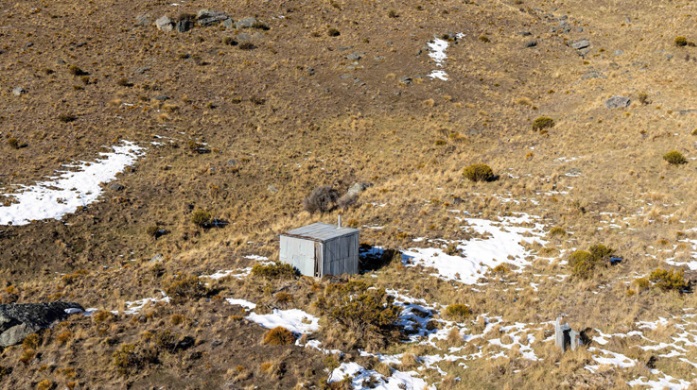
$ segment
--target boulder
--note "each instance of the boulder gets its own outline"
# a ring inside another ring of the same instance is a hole
[[[202,27],[210,26],[229,20],[231,17],[223,12],[210,10],[206,9],[200,9],[197,14],[197,24]]]
[[[613,96],[605,102],[605,106],[609,109],[624,108],[628,107],[630,105],[631,101],[628,97],[620,96]]]
[[[372,183],[358,182],[352,185],[348,190],[346,195],[351,196],[355,196],[366,190],[367,188],[372,187]]]
[[[571,47],[577,50],[581,50],[590,47],[590,43],[588,40],[584,39],[582,40],[576,41],[572,43],[571,42]]]
[[[58,302],[44,303],[6,304],[0,304],[0,347],[5,347],[21,343],[25,337],[42,329],[49,327],[54,323],[66,319],[70,314],[84,312],[82,306],[76,303],[57,301]]]
[[[159,30],[166,32],[168,32],[172,31],[174,27],[174,23],[173,22],[170,18],[166,16],[162,16],[155,21],[155,24]]]

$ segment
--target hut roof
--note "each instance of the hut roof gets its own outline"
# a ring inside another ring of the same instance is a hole
[[[337,225],[318,222],[312,224],[291,230],[282,235],[288,236],[313,240],[314,241],[325,241],[340,237],[354,234],[359,232],[358,229],[343,227],[337,227]]]

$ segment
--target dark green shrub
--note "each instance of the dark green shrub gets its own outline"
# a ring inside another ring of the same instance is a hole
[[[206,227],[210,226],[211,221],[212,217],[211,213],[205,210],[198,209],[191,213],[191,222],[198,226],[202,227]]]
[[[285,328],[280,326],[279,326],[267,331],[264,335],[263,340],[263,344],[268,345],[292,345],[295,341],[295,337],[292,332]]]
[[[654,283],[653,287],[658,288],[664,291],[672,291],[670,290],[681,292],[688,288],[688,285],[684,278],[684,270],[680,269],[675,269],[667,270],[659,268],[651,272],[648,278],[650,281]]]
[[[484,164],[473,164],[468,166],[463,169],[463,175],[468,179],[473,182],[486,181],[493,181],[497,179],[497,175],[494,175],[493,170],[488,165]]]
[[[540,116],[534,120],[532,124],[532,128],[534,131],[538,131],[553,127],[555,126],[555,122],[552,118],[545,116]]]
[[[364,281],[350,281],[346,283],[329,284],[315,302],[315,307],[332,320],[347,328],[352,330],[358,334],[370,333],[374,335],[381,335],[385,336],[389,333],[398,317],[399,308],[393,304],[394,298],[390,296],[381,288],[372,288]]]
[[[141,369],[144,363],[142,357],[136,352],[136,348],[134,344],[122,344],[117,351],[112,354],[112,363],[121,374],[126,374],[132,370],[136,370]]]
[[[683,47],[688,45],[688,41],[686,37],[684,36],[677,36],[674,41],[675,45],[679,47]]]
[[[597,244],[590,246],[589,251],[593,257],[597,261],[602,261],[607,262],[614,253],[614,249],[612,249],[602,244]]]
[[[688,162],[684,155],[679,152],[675,150],[673,150],[663,155],[663,159],[672,165],[680,165],[685,164]]]
[[[196,299],[204,297],[208,294],[208,289],[200,280],[196,275],[186,274],[177,274],[175,277],[165,282],[163,286],[166,294],[176,303],[180,303],[189,299]]]
[[[610,257],[614,254],[614,250],[602,244],[591,245],[588,251],[582,250],[575,251],[569,255],[568,261],[572,274],[580,278],[585,279],[592,277],[596,269],[608,266]]]
[[[284,263],[276,263],[274,264],[263,265],[261,264],[255,264],[252,268],[251,273],[253,276],[260,277],[266,279],[286,279],[293,278],[297,275],[297,271],[292,265]]]
[[[455,321],[459,322],[463,321],[468,318],[472,315],[472,311],[467,305],[461,304],[454,304],[447,306],[443,313],[444,318]]]

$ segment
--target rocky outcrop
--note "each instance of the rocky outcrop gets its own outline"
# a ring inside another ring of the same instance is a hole
[[[21,343],[25,337],[42,329],[50,326],[56,322],[67,318],[70,314],[84,311],[81,305],[76,303],[57,301],[58,302],[44,303],[6,304],[0,304],[0,346],[5,347]]]

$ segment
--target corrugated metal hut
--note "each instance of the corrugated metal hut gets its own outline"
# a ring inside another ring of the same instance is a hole
[[[280,235],[280,260],[297,268],[302,275],[320,277],[326,275],[353,274],[358,273],[359,245],[359,230],[319,222],[292,230]]]

